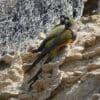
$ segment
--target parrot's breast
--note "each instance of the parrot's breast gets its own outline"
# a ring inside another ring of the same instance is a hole
[[[59,46],[59,48],[65,48],[67,44],[72,44],[74,41],[71,39],[69,39],[69,40]]]

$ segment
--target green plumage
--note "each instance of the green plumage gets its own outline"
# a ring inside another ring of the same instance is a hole
[[[61,24],[57,25],[53,28],[50,30],[52,30],[49,35],[48,37],[47,35],[47,39],[49,37],[54,37],[58,35],[64,30],[65,26],[66,25],[59,25]]]
[[[44,39],[42,43],[40,45],[38,49],[32,50],[33,53],[37,52],[42,51],[45,46],[47,43],[48,42],[49,43],[52,39],[57,37],[57,34],[58,36],[61,32],[62,34],[63,29],[64,31],[65,25],[59,24],[57,25],[56,26],[52,28],[50,34],[45,38],[47,39]]]
[[[52,45],[56,45],[53,43],[59,40],[55,39],[60,36],[65,29],[65,25],[57,24],[59,25],[56,25],[53,29],[52,27],[52,31],[51,31],[49,36],[47,36],[47,37],[41,44],[38,49],[32,51],[34,54],[34,52],[38,52],[41,51],[41,53],[30,67],[27,71],[26,69],[26,72],[30,71],[32,68],[32,67],[36,67],[35,66],[43,57],[49,53],[50,53],[50,50],[54,48],[51,48],[54,46]],[[51,54],[52,54],[52,53],[51,52]],[[52,58],[53,58],[53,57],[52,56]]]
[[[61,48],[65,47],[67,44],[74,41],[76,37],[73,33],[71,29],[72,24],[68,17],[67,18],[65,17],[61,19],[60,20],[60,24],[57,25],[53,28],[52,29],[50,33],[50,36],[49,34],[45,40],[43,40],[43,41],[39,47],[39,48],[32,51],[33,53],[36,52],[41,52],[37,57],[35,61],[33,63],[28,69],[28,70],[25,71],[28,72],[32,69],[32,68],[36,66],[36,64],[38,64],[47,54],[48,56],[45,62],[43,63],[45,64],[50,62],[57,54]],[[36,76],[31,78],[29,81],[30,82],[35,79],[37,79],[37,77],[39,74],[39,72],[37,76],[36,74]]]
[[[60,33],[62,34],[57,35],[56,38],[54,38],[47,42],[44,48],[44,51],[46,48],[46,52],[48,50],[49,51],[50,51],[60,46],[61,45],[65,44],[66,43],[67,45],[68,40],[73,38],[73,35],[71,34],[73,34],[71,30],[69,29],[67,30],[62,30],[64,31]],[[74,42],[74,39],[73,40]],[[49,50],[49,49],[50,49],[51,50]]]

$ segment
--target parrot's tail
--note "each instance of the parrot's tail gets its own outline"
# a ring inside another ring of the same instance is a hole
[[[45,64],[49,63],[51,60],[52,62],[52,60],[54,57],[49,56],[45,62],[43,63]]]
[[[39,52],[39,50],[37,49],[33,49],[32,52],[33,53]]]
[[[31,81],[32,83],[35,82],[38,78],[38,76],[42,71],[41,67],[38,72],[37,71],[36,75],[31,78],[27,83],[29,84]]]
[[[38,77],[42,71],[41,67],[38,72],[37,72],[35,76],[34,76],[27,82],[28,84],[31,83],[29,86],[29,90],[28,88],[29,92],[32,88],[33,83],[38,79]]]
[[[38,49],[34,49],[33,48],[32,53],[36,53],[42,51],[43,49],[43,47],[41,45]]]
[[[36,64],[40,62],[40,60],[47,54],[45,53],[41,53],[38,57],[33,63],[25,72],[25,73],[29,72],[32,68],[36,66]]]

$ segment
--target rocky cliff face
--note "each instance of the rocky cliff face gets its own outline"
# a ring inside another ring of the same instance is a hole
[[[86,17],[82,17],[80,23],[78,23],[77,40],[76,38],[75,45],[71,48],[66,48],[60,52],[58,56],[54,60],[48,64],[44,65],[42,61],[29,73],[25,75],[24,70],[33,62],[37,55],[26,51],[28,47],[29,48],[37,48],[48,33],[52,26],[58,23],[58,18],[60,14],[74,15],[76,19],[80,19],[83,11],[84,6],[83,1],[88,1],[86,0],[31,0],[1,0],[0,3],[0,100],[99,100],[100,98],[100,15],[94,15]],[[32,86],[29,92],[29,84],[27,84],[28,80],[37,73],[37,72],[42,67],[42,72],[38,75],[38,79]],[[88,2],[91,2],[92,5],[94,1],[96,4],[100,1],[98,0],[93,1],[89,0],[86,5],[88,5]],[[91,8],[87,6],[86,9]],[[95,7],[91,9],[94,10],[96,6]]]
[[[67,48],[60,53],[52,62],[46,65],[42,64],[42,60],[37,66],[37,67],[32,70],[31,73],[25,74],[24,75],[24,70],[27,69],[28,65],[29,64],[34,61],[35,58],[37,54],[33,54],[29,52],[23,53],[18,52],[17,51],[15,55],[6,55],[1,57],[2,63],[0,66],[1,71],[0,72],[0,100],[99,100],[100,98],[100,15],[93,15],[89,17],[83,17],[82,19],[82,23],[78,24],[79,25],[80,25],[79,29],[77,33],[78,38],[77,38],[75,46],[69,49]],[[38,80],[32,85],[31,91],[28,91],[29,85],[27,82],[31,77],[35,75],[40,68],[41,66],[42,68],[42,73],[38,76]],[[33,48],[39,45],[43,38],[45,38],[45,34],[41,33],[38,36],[37,43],[33,44]]]
[[[84,15],[91,14],[89,15],[94,14],[98,12],[100,13],[100,0],[96,0],[90,1],[92,0],[87,0],[87,3],[86,1],[85,6],[83,14]],[[97,8],[98,8],[98,9],[97,10]]]
[[[0,0],[0,54],[3,54],[9,52],[13,52],[19,49],[22,51],[26,51],[29,46],[32,42],[34,43],[37,39],[38,33],[43,32],[46,34],[48,34],[50,30],[50,27],[58,23],[59,15],[64,14],[68,15],[69,16],[73,16],[73,14],[76,19],[80,19],[81,16],[83,11],[84,5],[82,0]]]

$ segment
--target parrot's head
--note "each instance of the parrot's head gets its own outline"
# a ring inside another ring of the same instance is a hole
[[[65,24],[65,17],[66,16],[62,15],[60,17],[60,24]]]
[[[71,27],[73,24],[72,20],[70,19],[72,18],[67,17],[69,16],[61,15],[60,18],[60,23],[61,25],[65,25],[66,28]]]
[[[64,23],[66,27],[67,28],[72,26],[72,22],[69,17],[65,17]]]

